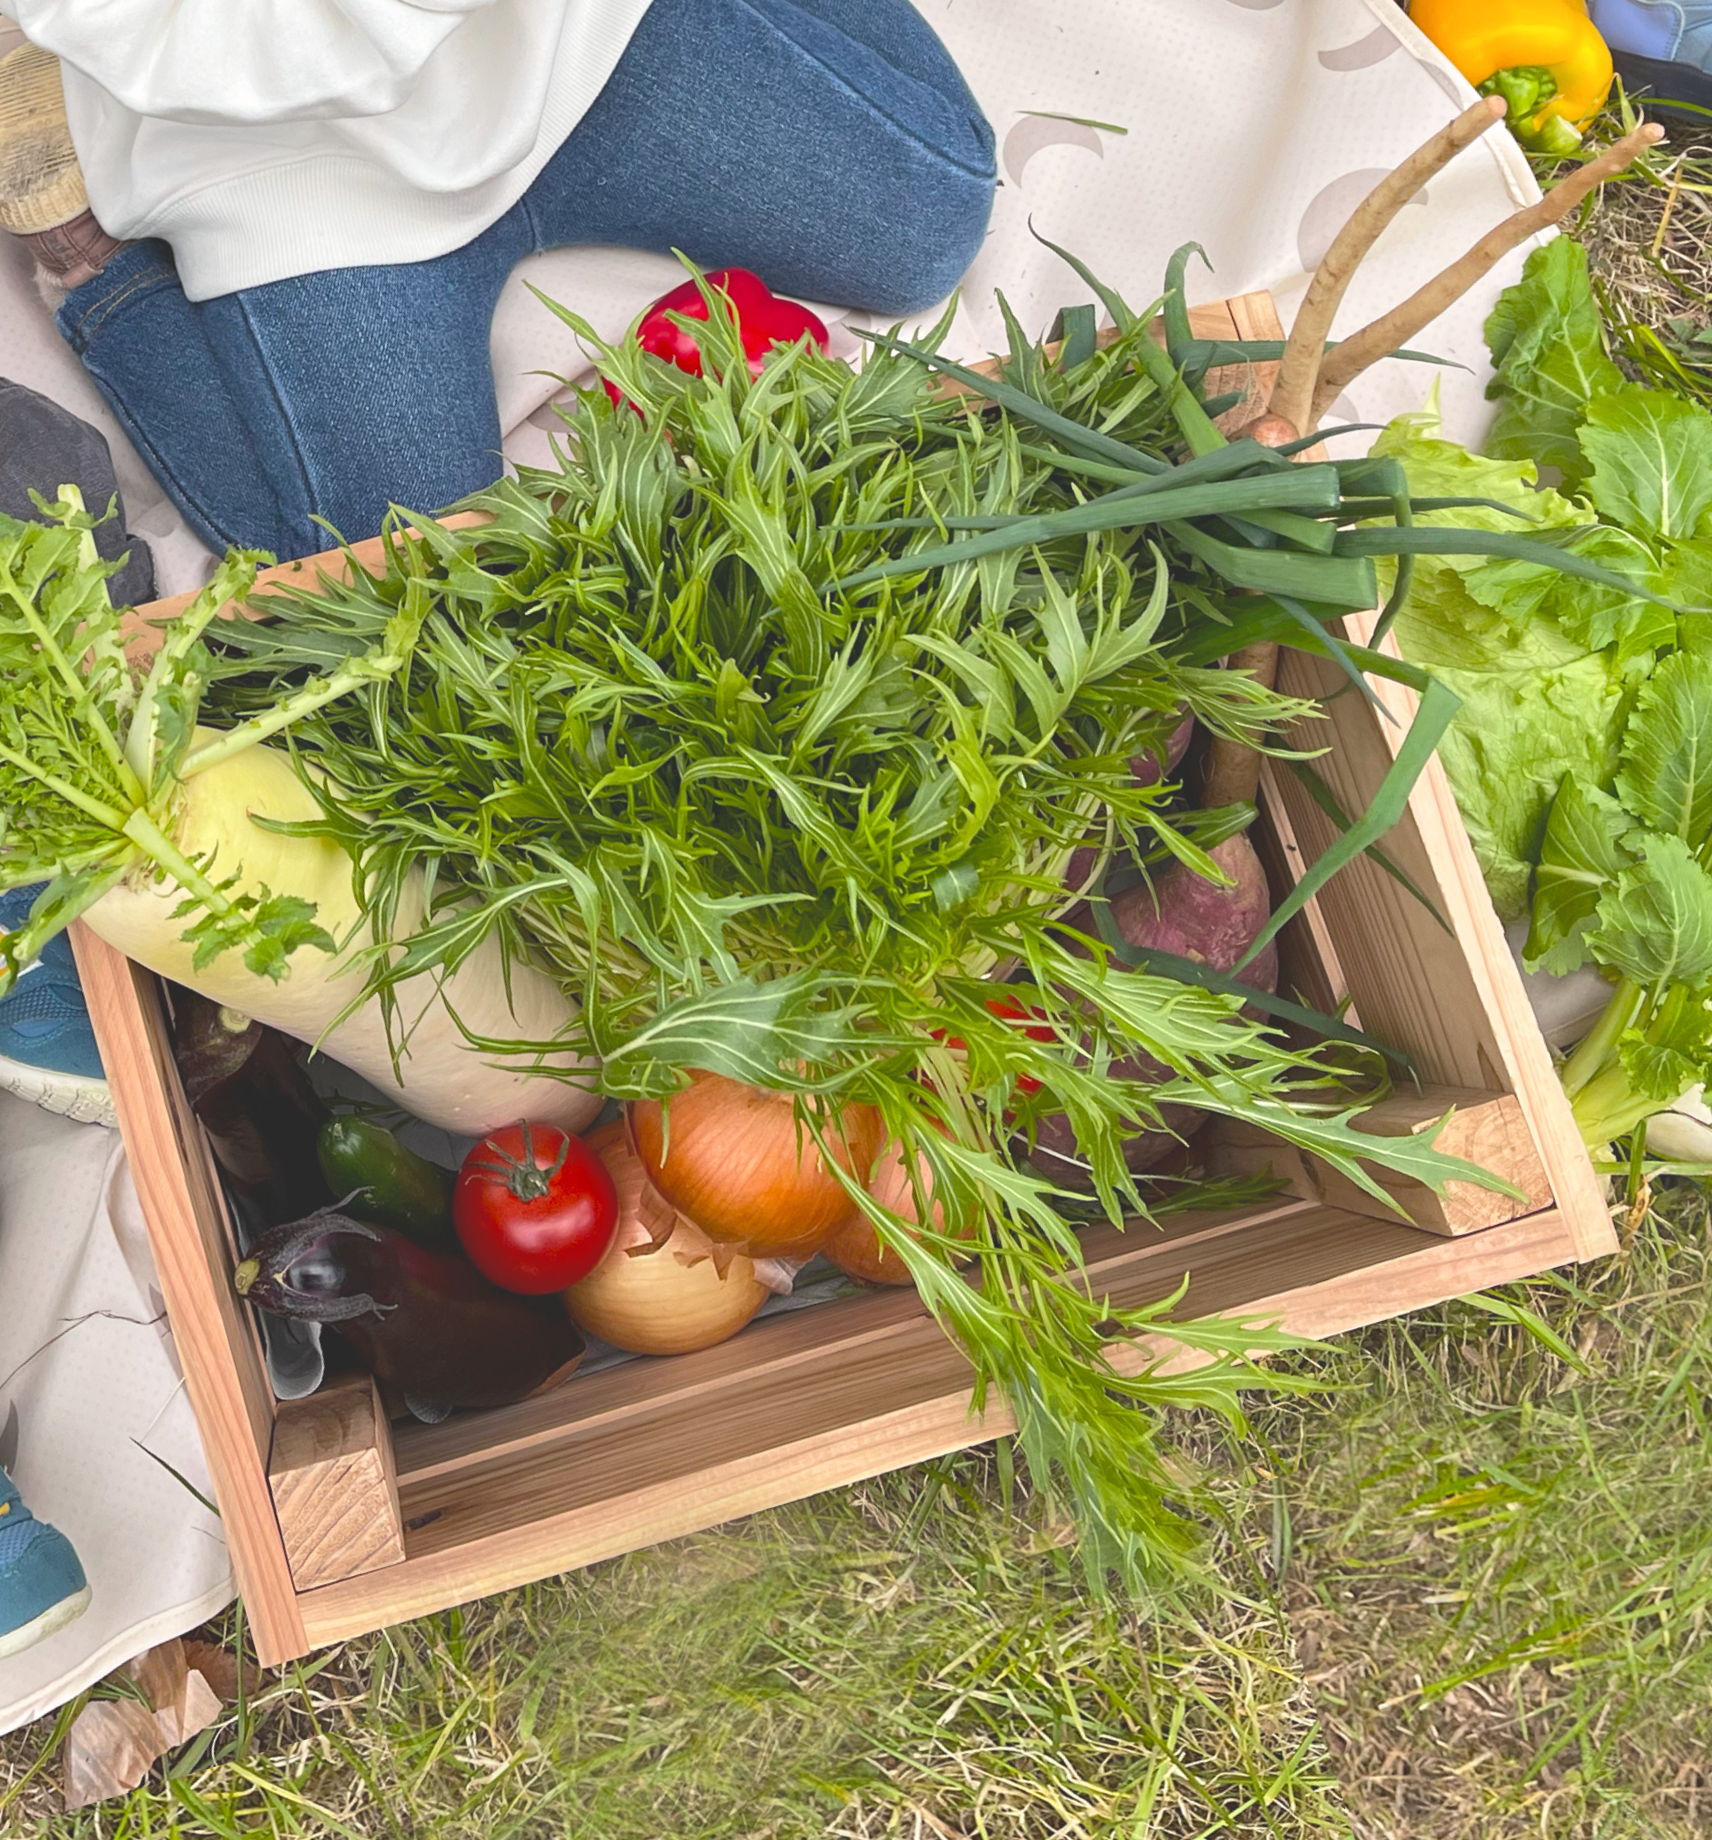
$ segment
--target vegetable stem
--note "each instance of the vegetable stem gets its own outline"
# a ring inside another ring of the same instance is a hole
[[[1619,985],[1595,1024],[1570,1056],[1561,1071],[1562,1085],[1573,1102],[1600,1075],[1615,1053],[1620,1038],[1639,1016],[1646,1001],[1646,991],[1631,980],[1625,979]]]
[[[116,831],[123,831],[126,821],[125,813],[94,798],[19,752],[0,743],[0,758],[22,771],[90,817]]]
[[[1358,206],[1320,261],[1288,336],[1270,398],[1269,410],[1301,435],[1311,431],[1311,411],[1333,319],[1359,266],[1380,236],[1411,198],[1459,152],[1489,130],[1506,112],[1502,101],[1484,97],[1447,124],[1389,173]]]
[[[1334,399],[1362,372],[1405,343],[1446,310],[1512,249],[1560,221],[1599,185],[1627,168],[1634,160],[1665,137],[1661,126],[1643,123],[1558,184],[1537,203],[1517,212],[1482,238],[1456,262],[1398,306],[1344,339],[1323,363],[1309,418],[1314,423]]]
[[[122,789],[130,796],[140,801],[144,796],[142,785],[126,759],[124,751],[89,692],[89,687],[67,658],[43,620],[32,594],[23,589],[4,562],[0,562],[0,586],[16,606],[55,672],[61,677],[72,696],[81,707],[83,716],[119,778]]]
[[[171,841],[142,809],[137,809],[122,825],[123,834],[160,867],[168,872],[188,894],[192,894],[211,911],[222,916],[232,912],[233,904]]]

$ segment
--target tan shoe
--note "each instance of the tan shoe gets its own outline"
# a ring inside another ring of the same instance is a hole
[[[66,291],[99,274],[121,244],[99,226],[92,214],[66,117],[59,61],[48,52],[27,43],[0,59],[0,225],[30,246],[44,284]]]

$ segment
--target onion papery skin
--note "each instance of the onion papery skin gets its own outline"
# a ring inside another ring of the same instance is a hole
[[[714,1346],[741,1331],[773,1293],[755,1276],[753,1261],[734,1253],[721,1277],[711,1241],[681,1216],[670,1238],[659,1248],[611,1252],[593,1274],[563,1292],[567,1311],[581,1330],[627,1352],[655,1355],[683,1354]]]
[[[612,1249],[590,1275],[561,1292],[567,1310],[580,1329],[630,1353],[657,1355],[688,1353],[718,1344],[740,1331],[773,1293],[756,1275],[752,1260],[725,1247],[717,1247],[692,1223],[674,1214],[650,1183],[629,1142],[624,1124],[614,1123],[591,1133],[586,1140],[606,1165],[619,1196],[619,1224]]]
[[[825,1257],[849,1276],[875,1285],[908,1286],[915,1282],[904,1259],[882,1241],[876,1228],[867,1216],[858,1212],[847,1225],[835,1232],[821,1249]],[[888,1141],[876,1159],[868,1191],[877,1202],[912,1228],[920,1218],[903,1147],[894,1139]],[[937,1233],[947,1233],[943,1204],[933,1201],[932,1171],[923,1159],[919,1171],[920,1188],[930,1205],[930,1227]],[[956,1237],[971,1237],[970,1231]]]
[[[791,1098],[707,1072],[694,1071],[689,1085],[665,1101],[632,1101],[626,1111],[631,1144],[652,1186],[678,1211],[714,1239],[756,1257],[808,1257],[858,1214],[858,1206],[826,1163],[806,1126],[799,1128]],[[852,1103],[835,1116],[824,1113],[821,1131],[837,1164],[865,1186],[884,1131],[877,1111]]]

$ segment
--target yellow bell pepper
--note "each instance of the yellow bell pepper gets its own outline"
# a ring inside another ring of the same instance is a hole
[[[1568,153],[1579,143],[1579,129],[1602,107],[1614,79],[1611,54],[1580,0],[1411,0],[1410,17],[1480,93],[1502,95],[1509,106],[1509,125],[1523,143],[1546,153]]]

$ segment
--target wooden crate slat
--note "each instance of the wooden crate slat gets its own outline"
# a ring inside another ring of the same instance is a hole
[[[1509,1194],[1471,1182],[1452,1181],[1438,1194],[1422,1182],[1375,1167],[1369,1170],[1385,1197],[1373,1196],[1322,1158],[1287,1144],[1266,1130],[1236,1120],[1218,1119],[1197,1140],[1213,1176],[1240,1178],[1271,1174],[1294,1196],[1385,1219],[1398,1208],[1419,1228],[1451,1236],[1479,1231],[1553,1205],[1550,1177],[1539,1155],[1522,1106],[1512,1093],[1492,1094],[1406,1084],[1361,1115],[1358,1128],[1378,1136],[1415,1135],[1438,1126],[1436,1148],[1487,1170],[1502,1171],[1517,1193]]]
[[[79,923],[71,930],[77,965],[116,1109],[193,1412],[198,1424],[237,1580],[257,1635],[258,1651],[265,1665],[301,1652],[306,1638],[265,1474],[274,1406],[254,1324],[230,1287],[232,1248],[226,1216],[207,1150],[177,1077],[155,980]]]
[[[473,1543],[423,1550],[437,1522],[406,1534],[412,1556],[384,1572],[307,1592],[299,1602],[311,1643],[332,1642],[499,1589],[584,1565],[954,1450],[1015,1429],[1008,1411],[996,1401],[978,1423],[968,1417],[966,1389],[958,1388],[780,1445],[725,1455],[695,1470],[494,1531]],[[1269,1297],[1252,1297],[1242,1309],[1307,1337],[1349,1331],[1407,1309],[1533,1274],[1569,1257],[1569,1237],[1555,1208],[1455,1242],[1318,1208],[1297,1208],[1274,1214],[1266,1247],[1242,1249],[1237,1228],[1222,1273],[1200,1268],[1206,1308],[1221,1282],[1236,1288],[1263,1271],[1300,1280]],[[610,1427],[601,1440],[561,1448],[557,1455],[568,1471],[594,1464],[598,1447],[616,1464],[634,1460],[636,1434]],[[522,1511],[541,1506],[542,1469],[520,1463],[511,1483],[531,1496]],[[428,1492],[415,1499],[406,1491],[405,1515],[433,1511]],[[1353,1244],[1367,1260],[1350,1269],[1343,1255]],[[937,1360],[945,1344],[924,1339],[922,1352]],[[491,1490],[500,1479],[485,1469],[480,1481]],[[563,1485],[567,1502],[578,1484],[567,1474]]]
[[[276,1663],[308,1648],[939,1454],[1012,1428],[1001,1401],[972,1422],[969,1367],[909,1292],[873,1293],[755,1324],[723,1347],[670,1361],[635,1361],[499,1413],[458,1415],[439,1426],[401,1425],[392,1432],[405,1558],[366,1574],[294,1591],[265,1479],[274,1412],[253,1326],[230,1293],[228,1229],[209,1157],[173,1071],[155,984],[86,934],[79,951],[187,1377],[261,1657]],[[1285,934],[1282,951],[1294,986],[1324,1010],[1353,993],[1362,1024],[1414,1053],[1428,1077],[1486,1095],[1514,1094],[1549,1180],[1553,1205],[1451,1239],[1312,1199],[1168,1222],[1162,1231],[1090,1229],[1084,1244],[1092,1281],[1123,1305],[1161,1298],[1189,1273],[1188,1312],[1241,1312],[1303,1334],[1330,1334],[1612,1248],[1612,1229],[1436,761],[1386,846],[1441,906],[1454,939],[1367,862],[1351,866]],[[1400,737],[1354,695],[1331,704],[1310,743],[1338,745],[1321,769],[1353,807],[1376,786]],[[1261,800],[1274,828],[1257,841],[1279,887],[1328,842],[1323,819],[1292,776],[1267,769]],[[1190,310],[1202,337],[1277,338],[1280,327],[1263,293]],[[267,572],[246,614],[265,614],[268,587],[344,575],[349,559],[336,551]],[[1246,394],[1222,422],[1229,430],[1260,406],[1275,366],[1225,366],[1211,387]],[[1156,1338],[1112,1347],[1121,1371],[1187,1358]],[[149,619],[172,613],[184,597],[140,613],[133,648],[150,647]],[[1379,685],[1406,725],[1409,698]],[[379,560],[380,540],[354,546],[359,562]]]
[[[853,1427],[867,1417],[951,1399],[966,1413],[971,1380],[967,1361],[917,1302],[912,1314],[891,1324],[882,1344],[829,1337],[816,1356],[787,1374],[764,1365],[737,1374],[719,1395],[661,1394],[633,1413],[568,1424],[553,1443],[473,1454],[463,1465],[433,1475],[401,1474],[400,1507],[406,1523],[432,1512],[439,1518],[405,1538],[411,1558],[500,1532],[519,1513],[564,1513],[663,1477],[691,1478],[722,1462],[760,1456],[780,1436],[797,1443]],[[1119,1309],[1164,1300],[1188,1277],[1183,1316],[1234,1313],[1276,1320],[1278,1296],[1414,1253],[1431,1243],[1416,1229],[1320,1206],[1298,1204],[1257,1219],[1232,1216],[1192,1233],[1172,1237],[1140,1226],[1122,1235],[1096,1229],[1089,1232],[1090,1282]],[[1147,1338],[1132,1348],[1114,1349],[1114,1365],[1130,1372],[1174,1349],[1168,1338]]]
[[[1506,1086],[1519,1098],[1580,1259],[1616,1252],[1618,1243],[1609,1207],[1590,1160],[1492,903],[1441,760],[1435,754],[1417,781],[1410,798],[1410,809],[1419,833],[1436,866],[1443,911],[1457,934],[1479,1015],[1495,1035]],[[1382,703],[1393,712],[1396,722],[1373,724],[1391,751],[1399,750],[1418,703],[1414,692],[1401,684],[1370,678]],[[1376,613],[1347,620],[1351,637],[1365,643],[1374,629]],[[1383,648],[1398,656],[1394,639],[1387,638]]]
[[[1503,1058],[1489,1020],[1479,1011],[1478,996],[1461,941],[1369,857],[1358,857],[1320,890],[1317,898],[1337,942],[1339,960],[1365,1029],[1386,1042],[1406,1044],[1425,1082],[1492,1093],[1506,1089]],[[1365,720],[1332,704],[1336,719],[1301,721],[1286,736],[1291,745],[1306,749],[1333,748],[1313,763],[1346,812],[1365,811],[1393,760],[1375,720]],[[1280,772],[1271,783],[1306,858],[1313,862],[1339,837],[1339,831],[1294,777]],[[1434,862],[1421,836],[1415,808],[1382,840],[1385,852],[1443,914],[1446,903]],[[1335,664],[1296,651],[1282,653],[1278,689],[1304,698],[1328,695],[1347,683]]]
[[[1363,1027],[1359,1012],[1349,1000],[1350,992],[1331,931],[1317,897],[1310,897],[1303,909],[1278,935],[1279,993],[1346,1022],[1352,1029]],[[1250,832],[1276,903],[1297,884],[1310,859],[1304,856],[1285,804],[1278,795],[1276,763],[1263,761],[1258,800],[1261,819]]]
[[[402,1561],[405,1556],[392,1441],[375,1381],[369,1373],[355,1373],[332,1380],[308,1397],[280,1404],[268,1469],[270,1486],[295,1585],[299,1590],[359,1575]]]

